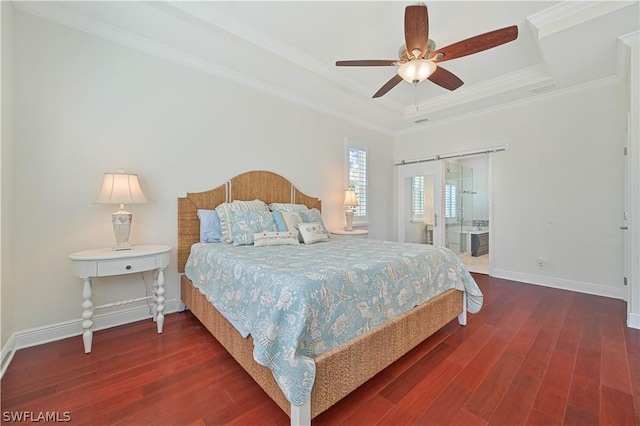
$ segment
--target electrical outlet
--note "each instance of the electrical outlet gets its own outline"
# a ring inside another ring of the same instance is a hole
[[[538,269],[544,269],[544,259],[541,257],[540,257],[536,258],[536,260]]]

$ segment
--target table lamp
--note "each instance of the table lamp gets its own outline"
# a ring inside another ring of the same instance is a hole
[[[131,249],[128,239],[130,234],[132,214],[125,210],[124,204],[137,204],[146,203],[147,200],[140,187],[137,175],[125,173],[124,169],[119,169],[117,173],[105,173],[103,180],[102,187],[98,196],[94,203],[101,204],[120,204],[119,211],[112,213],[112,219],[113,227],[116,239],[116,243],[112,250],[126,250]]]
[[[354,213],[354,208],[358,206],[355,189],[349,188],[344,191],[344,198],[342,206],[348,208],[345,214],[346,222],[346,226],[344,229],[347,231],[353,231],[353,226],[352,228]]]

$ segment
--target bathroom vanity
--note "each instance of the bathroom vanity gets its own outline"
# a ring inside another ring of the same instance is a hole
[[[471,242],[471,256],[475,257],[481,256],[489,253],[489,234],[488,230],[478,230],[476,231],[469,231]]]

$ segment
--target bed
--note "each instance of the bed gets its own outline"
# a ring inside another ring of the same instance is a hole
[[[178,199],[178,266],[181,273],[189,270],[191,278],[181,275],[181,299],[190,310],[278,405],[291,416],[291,424],[309,424],[312,418],[324,411],[455,318],[462,324],[466,324],[467,305],[474,311],[482,305],[482,295],[469,274],[454,256],[453,265],[438,275],[440,280],[464,283],[442,291],[405,311],[395,310],[383,324],[370,327],[366,324],[345,340],[318,351],[318,355],[297,357],[285,354],[280,361],[273,359],[287,351],[272,351],[268,333],[256,329],[246,339],[229,320],[229,308],[234,309],[233,305],[221,305],[223,298],[207,293],[204,283],[209,273],[202,269],[203,259],[217,259],[221,271],[234,270],[234,266],[223,261],[246,259],[250,263],[236,269],[248,272],[243,276],[239,272],[236,278],[248,282],[254,277],[263,276],[305,283],[304,288],[318,284],[318,294],[324,294],[326,282],[348,281],[350,275],[355,283],[359,278],[352,272],[344,272],[344,278],[340,278],[340,264],[333,279],[329,272],[298,274],[284,263],[264,260],[270,251],[261,248],[235,247],[230,244],[200,244],[200,221],[197,213],[199,209],[213,209],[218,205],[236,200],[261,200],[267,203],[289,203],[303,205],[310,209],[321,209],[320,201],[301,192],[287,179],[269,171],[252,171],[240,175],[209,191],[190,193]],[[353,239],[340,239],[297,248],[280,246],[269,248],[283,259],[295,255],[329,258],[334,251],[345,250],[352,252],[384,249],[385,256],[401,249],[404,261],[377,273],[397,275],[416,251],[424,247],[410,247],[404,244]],[[300,340],[291,345],[303,345],[309,354],[310,342],[318,337],[304,334],[311,328],[307,324],[291,334]],[[264,323],[264,318],[248,320],[247,315],[234,312],[234,317],[241,315],[244,325]],[[345,305],[339,309],[357,310],[346,303],[354,295],[343,295]],[[312,308],[315,295],[301,304]],[[386,294],[388,286],[377,276],[371,279],[380,282]],[[217,273],[212,273],[223,291],[223,281]],[[289,379],[288,364],[297,368]],[[339,321],[332,317],[333,334]],[[299,382],[300,388],[291,389],[293,382]],[[266,270],[265,264],[271,265],[273,270]],[[334,293],[345,293],[344,287]],[[286,326],[293,322],[290,315]]]

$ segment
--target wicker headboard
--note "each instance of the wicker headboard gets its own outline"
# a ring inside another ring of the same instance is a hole
[[[213,209],[221,203],[236,200],[249,200],[260,199],[268,204],[274,202],[303,204],[310,208],[321,209],[321,201],[317,198],[311,197],[299,191],[291,182],[279,175],[268,171],[251,171],[239,175],[214,189],[202,192],[192,193],[187,193],[186,197],[178,197],[178,271],[183,272],[192,245],[200,240],[200,224],[197,214],[197,209]]]

